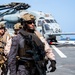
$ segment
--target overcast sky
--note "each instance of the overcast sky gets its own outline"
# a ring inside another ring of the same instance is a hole
[[[61,27],[63,32],[75,32],[75,0],[0,0],[0,5],[5,4],[7,4],[13,2],[21,2],[28,3],[31,7],[30,6],[29,10],[41,11],[49,13],[51,13],[55,18],[60,25],[60,27]]]

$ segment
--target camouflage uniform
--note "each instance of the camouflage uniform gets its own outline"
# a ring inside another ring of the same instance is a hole
[[[0,23],[0,30],[1,28],[0,35],[0,68],[2,69],[2,73],[7,73],[5,72],[6,70],[5,69],[6,65],[5,67],[5,63],[7,60],[6,56],[7,57],[5,50],[6,45],[8,41],[10,38],[10,36],[8,32],[6,31],[5,26],[3,23]],[[2,30],[4,30],[3,34],[2,32],[1,34]]]
[[[35,36],[37,38],[33,38],[34,41],[35,39],[36,43],[37,41],[39,45],[42,44],[40,45],[45,45],[45,48],[44,49],[46,53],[46,56],[51,60],[55,60],[54,54],[53,54],[51,49],[46,41],[42,36],[40,33],[35,30],[34,33],[25,31],[24,29],[21,29],[18,34],[18,35],[13,38],[12,41],[11,49],[9,55],[8,61],[8,65],[10,70],[10,75],[39,75],[38,72],[37,68],[34,66],[34,62],[33,61],[31,62],[26,63],[21,61],[18,62],[19,66],[18,64],[18,68],[17,69],[16,61],[16,57],[18,54],[20,58],[22,55],[23,57],[23,53],[26,53],[24,51],[24,47],[26,51],[27,47],[28,49],[32,49],[28,46],[28,47],[24,44],[24,40],[25,40],[21,34],[20,33],[24,34],[23,35],[27,34],[31,34]],[[32,18],[34,17],[32,15],[28,15],[28,13],[26,16],[26,14],[22,17],[26,19],[24,20],[28,20]],[[41,39],[40,43],[36,40],[38,38],[40,41]],[[27,53],[25,56],[24,54],[24,57],[27,57]],[[29,57],[31,57],[30,55]]]

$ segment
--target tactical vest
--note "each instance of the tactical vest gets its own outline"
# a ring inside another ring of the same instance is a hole
[[[23,36],[24,42],[24,48],[19,48],[18,52],[19,50],[18,55],[21,57],[33,57],[31,55],[26,53],[27,50],[32,50],[32,48],[30,44],[29,45],[30,41],[28,44],[28,42],[25,37],[29,36],[30,34],[32,36],[32,40],[35,41],[35,42],[39,48],[39,45],[44,51],[44,45],[38,37],[38,36],[35,35],[37,34],[27,32],[23,30],[22,30],[18,33],[21,34],[22,38]],[[19,45],[19,47],[20,47],[20,46]]]

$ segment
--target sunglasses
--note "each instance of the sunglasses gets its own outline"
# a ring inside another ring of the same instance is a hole
[[[2,27],[0,29],[4,29],[6,28]]]
[[[31,20],[26,22],[28,23],[26,24],[30,24],[34,23],[35,25],[35,21]]]

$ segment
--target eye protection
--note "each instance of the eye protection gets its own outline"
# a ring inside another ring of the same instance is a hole
[[[5,29],[5,27],[1,27],[0,29]]]
[[[26,24],[33,24],[31,23],[35,24],[35,21],[31,20],[26,22],[28,23]]]

